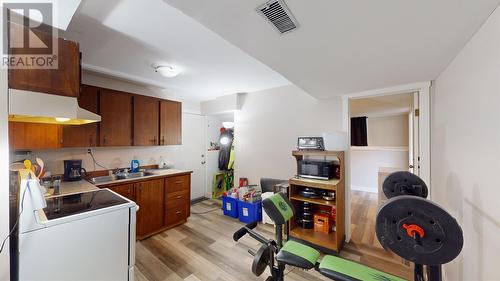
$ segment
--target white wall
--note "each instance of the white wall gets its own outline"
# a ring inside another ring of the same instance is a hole
[[[234,94],[222,96],[212,100],[205,101],[201,103],[201,113],[205,115],[211,115],[231,112],[240,109],[240,100],[243,94],[239,93],[238,94]]]
[[[459,258],[444,267],[445,280],[498,280],[498,256],[500,252],[500,206],[499,202],[500,192],[498,175],[500,170],[500,10],[497,9],[484,25],[448,67],[436,80],[432,103],[432,198],[457,218],[463,229],[465,242],[464,248]]]
[[[356,190],[378,193],[378,171],[380,167],[402,168],[407,167],[409,163],[408,161],[409,155],[408,151],[409,135],[409,123],[407,114],[403,115],[397,115],[367,117],[367,127],[368,147],[351,147],[351,189]]]
[[[206,116],[207,134],[206,146],[209,147],[211,142],[218,143],[220,135],[220,128],[222,128],[222,121],[219,117],[215,116]]]
[[[399,115],[379,117],[368,117],[367,121],[368,141],[368,146],[402,147],[407,147],[409,140],[409,135],[408,126],[409,128],[408,113],[403,115]]]
[[[9,233],[9,183],[9,155],[8,132],[8,123],[7,119],[8,115],[7,88],[7,71],[3,70],[0,70],[0,137],[0,161],[0,245]],[[3,251],[0,255],[0,280],[9,280],[9,241],[7,241]]]
[[[246,94],[243,99],[241,110],[235,112],[235,183],[241,177],[248,177],[251,184],[259,184],[260,178],[265,177],[288,179],[296,174],[296,160],[290,153],[296,148],[298,136],[321,136],[324,132],[342,131],[342,102],[340,98],[336,98],[329,100],[316,100],[294,85]]]
[[[175,164],[176,167],[183,164],[175,160],[182,160],[181,154],[182,150],[182,146],[159,146],[155,147],[100,147],[92,148],[97,162],[107,168],[110,169],[130,167],[130,161],[133,159],[139,159],[141,166],[159,164],[160,156],[170,164]],[[93,162],[91,158],[87,153],[87,148],[65,148],[54,150],[36,150],[32,152],[33,157],[39,157],[44,160],[47,170],[55,174],[63,174],[63,160],[72,159],[82,159],[84,168],[90,171],[94,170]],[[95,170],[103,170],[102,167],[97,166]]]
[[[365,148],[351,148],[350,154],[351,160],[351,189],[370,192],[378,193],[378,172],[380,167],[389,167],[405,169],[408,165],[408,149],[402,148],[385,148],[375,147],[373,148],[367,147]]]

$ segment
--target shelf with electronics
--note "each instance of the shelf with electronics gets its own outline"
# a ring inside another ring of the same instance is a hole
[[[297,176],[289,180],[289,198],[296,210],[296,216],[289,221],[289,238],[301,241],[324,252],[336,254],[341,250],[345,236],[345,160],[344,151],[316,151],[299,150],[291,152],[297,161],[312,157],[335,161],[339,166],[339,171],[336,178],[327,180],[304,178]],[[304,223],[300,221],[303,212],[304,202],[312,208],[311,212],[328,217],[328,233],[323,227],[323,231],[318,231],[314,229],[314,218],[313,221],[313,228],[304,228]],[[301,194],[306,188],[319,194],[326,192],[332,192],[335,194],[333,200],[327,200],[322,197],[318,198],[309,198]]]

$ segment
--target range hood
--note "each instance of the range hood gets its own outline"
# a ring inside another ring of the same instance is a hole
[[[102,121],[100,115],[98,115],[79,107],[77,98],[42,93],[15,89],[9,89],[9,121],[56,124],[79,125]]]

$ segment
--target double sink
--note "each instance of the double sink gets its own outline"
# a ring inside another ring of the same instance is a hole
[[[90,182],[94,184],[106,183],[121,180],[130,179],[134,179],[156,175],[153,173],[148,172],[144,172],[140,171],[142,172],[124,173],[114,174],[106,176],[95,177],[90,179]]]

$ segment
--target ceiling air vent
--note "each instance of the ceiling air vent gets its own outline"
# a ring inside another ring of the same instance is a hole
[[[296,29],[299,25],[297,21],[287,6],[284,0],[271,0],[257,8],[257,11],[270,21],[272,25],[276,28],[279,33],[283,34],[287,33]]]

